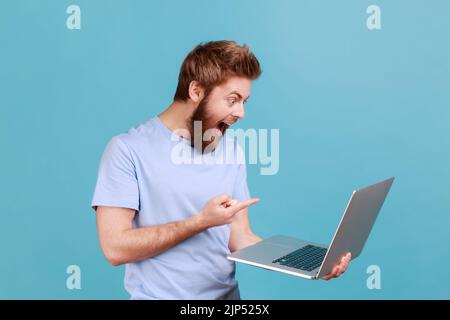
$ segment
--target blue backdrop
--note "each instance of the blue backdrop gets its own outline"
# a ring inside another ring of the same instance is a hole
[[[119,298],[129,298],[123,287],[123,267],[112,268],[103,257],[98,244],[94,214],[90,206],[100,157],[107,140],[161,112],[172,100],[180,65],[187,52],[200,41],[231,39],[248,44],[262,63],[263,76],[253,84],[252,97],[246,108],[246,118],[239,125],[243,128],[280,129],[280,169],[277,175],[262,176],[257,165],[248,165],[248,180],[251,193],[263,200],[249,210],[254,232],[264,237],[280,233],[327,243],[331,238],[352,190],[394,175],[396,179],[361,257],[354,261],[345,276],[333,281],[312,281],[239,264],[237,274],[243,299],[358,298],[362,299],[421,298],[450,298],[450,196],[450,26],[448,1],[331,1],[268,0],[188,1],[60,1],[2,1],[0,13],[0,173],[1,220],[0,227],[0,298]],[[81,269],[81,290],[67,290],[66,267],[77,264]],[[373,3],[381,8],[381,30],[368,30],[366,8]],[[375,264],[381,268],[381,290],[368,290],[366,268]],[[68,30],[66,9],[73,3],[81,8],[81,29]]]

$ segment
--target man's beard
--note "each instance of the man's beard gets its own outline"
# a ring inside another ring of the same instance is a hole
[[[188,121],[188,125],[191,141],[191,146],[199,150],[203,153],[212,152],[217,145],[227,129],[229,125],[221,121],[214,121],[209,114],[209,110],[210,106],[208,106],[209,94],[200,102]]]

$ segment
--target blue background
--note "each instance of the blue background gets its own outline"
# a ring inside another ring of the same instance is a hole
[[[249,211],[254,231],[264,237],[280,233],[327,243],[331,238],[352,190],[394,175],[396,180],[361,257],[354,261],[345,276],[333,281],[312,281],[239,264],[237,276],[244,299],[335,299],[450,298],[450,196],[450,75],[450,3],[446,1],[266,1],[257,0],[199,1],[2,1],[0,12],[0,186],[1,208],[0,239],[0,298],[128,299],[123,287],[123,267],[113,268],[104,260],[98,244],[94,214],[90,207],[100,157],[107,140],[157,114],[172,102],[180,65],[187,52],[200,41],[231,39],[248,44],[262,63],[263,75],[254,85],[241,128],[280,128],[280,170],[276,176],[261,176],[258,165],[248,166],[250,192],[263,200]],[[82,273],[82,290],[66,289],[66,267],[72,264],[80,265]],[[367,8],[371,3],[381,6],[382,30],[370,31],[366,28]],[[71,3],[81,7],[82,30],[68,30],[66,9]],[[369,290],[366,285],[368,265],[380,265],[382,290]]]

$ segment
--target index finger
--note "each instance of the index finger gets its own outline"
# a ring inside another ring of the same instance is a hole
[[[254,198],[241,202],[238,203],[235,208],[236,212],[240,211],[260,201],[260,199],[258,198]]]

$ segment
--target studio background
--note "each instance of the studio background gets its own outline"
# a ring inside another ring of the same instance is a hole
[[[280,129],[280,167],[277,175],[261,176],[259,165],[248,165],[248,181],[251,194],[261,198],[261,202],[250,209],[250,219],[255,232],[264,237],[280,233],[326,243],[330,241],[352,190],[392,176],[396,179],[362,254],[341,278],[331,281],[312,281],[239,264],[237,274],[243,299],[347,299],[450,298],[450,196],[450,26],[448,1],[333,1],[203,0],[181,1],[90,1],[8,0],[0,4],[0,187],[1,209],[0,238],[0,299],[128,299],[123,286],[123,267],[111,267],[104,258],[98,244],[94,213],[90,206],[101,155],[108,140],[159,113],[172,101],[180,65],[186,54],[199,42],[226,39],[248,44],[262,63],[263,75],[253,85],[251,98],[246,106],[246,118],[237,125],[243,128]],[[68,30],[66,8],[73,3],[81,8],[81,30]],[[369,30],[366,25],[368,5],[377,4],[381,10],[381,30]],[[81,290],[68,290],[66,267],[77,264],[81,269]],[[366,283],[369,265],[378,265],[381,271],[381,290],[369,290]]]

